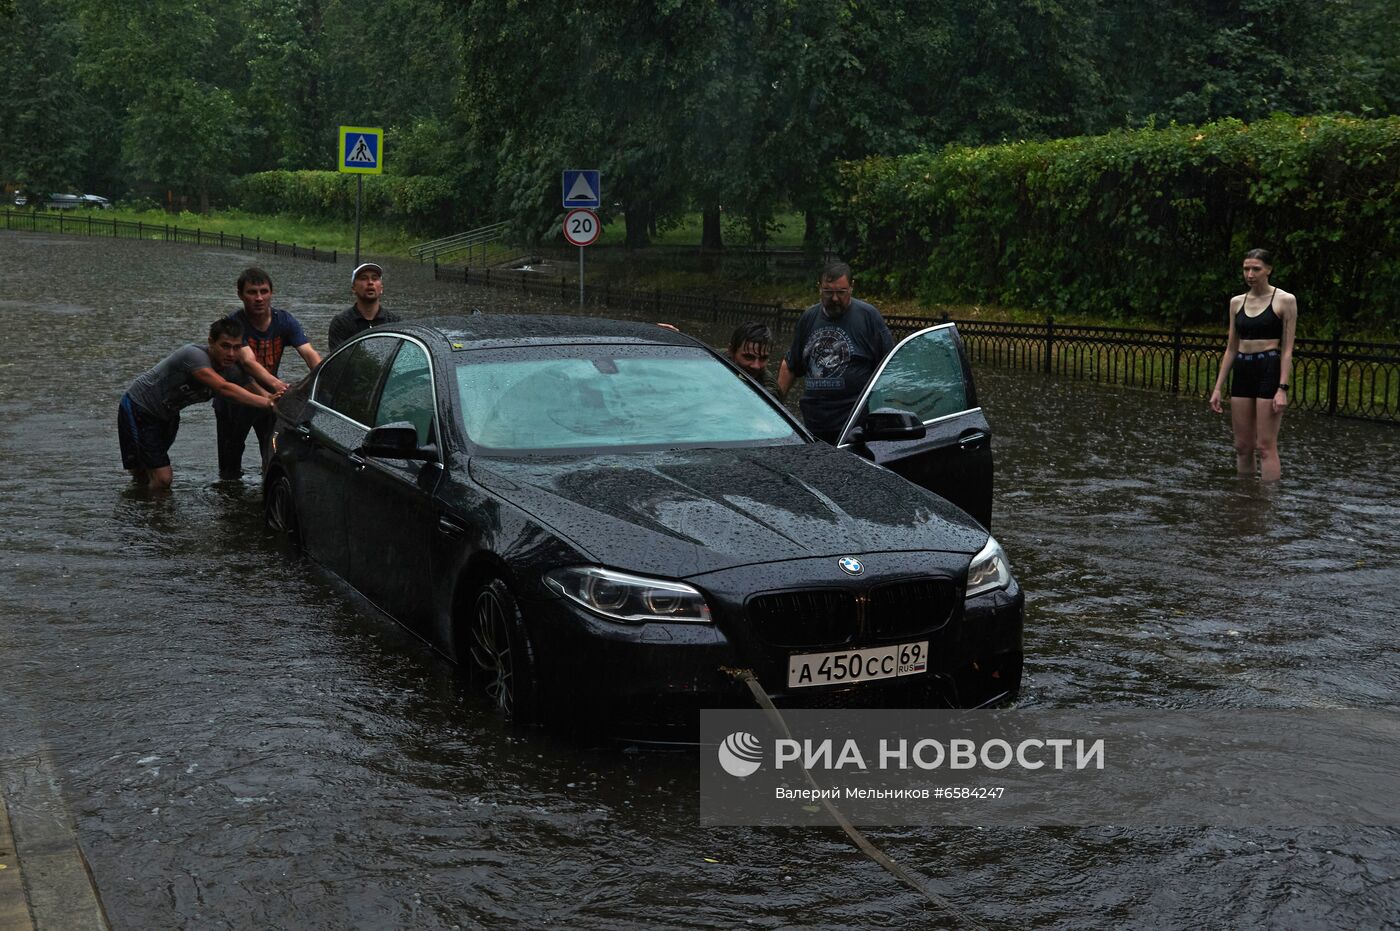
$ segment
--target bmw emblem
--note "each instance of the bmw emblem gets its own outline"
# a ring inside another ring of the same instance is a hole
[[[840,569],[850,575],[859,575],[863,573],[863,565],[857,558],[849,557],[842,557],[838,562]]]

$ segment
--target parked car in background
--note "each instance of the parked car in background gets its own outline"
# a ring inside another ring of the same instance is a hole
[[[975,705],[1016,695],[1021,682],[1024,597],[999,544],[971,514],[990,515],[990,431],[980,414],[960,338],[951,324],[920,332],[897,347],[872,389],[879,403],[913,408],[872,410],[843,430],[844,451],[813,439],[787,411],[715,351],[681,334],[646,324],[573,317],[483,315],[380,326],[346,343],[280,400],[263,482],[267,521],[381,609],[467,668],[476,686],[504,716],[522,722],[563,715],[609,728],[694,730],[700,707],[752,707],[752,697],[726,669],[749,668],[775,702],[786,707]]]
[[[89,194],[82,195],[83,206],[96,209],[110,209],[112,205],[111,201],[107,198],[97,195]]]
[[[28,205],[29,201],[28,195],[23,192],[17,192],[14,196],[13,202],[16,207],[24,207]]]
[[[82,195],[72,194],[50,194],[47,203],[47,208],[53,210],[66,210],[75,209],[86,205]]]

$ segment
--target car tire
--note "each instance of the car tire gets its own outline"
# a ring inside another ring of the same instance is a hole
[[[513,723],[525,725],[539,723],[540,711],[535,665],[519,608],[507,585],[500,579],[492,579],[480,588],[473,599],[466,629],[468,661],[473,682],[500,716]]]
[[[275,532],[296,540],[299,535],[292,484],[288,476],[279,472],[267,485],[264,497],[264,515],[267,526]]]
[[[1022,652],[1008,654],[990,662],[978,671],[966,670],[958,679],[959,706],[965,708],[978,708],[990,705],[1000,706],[1019,699],[1023,679],[1024,659]]]

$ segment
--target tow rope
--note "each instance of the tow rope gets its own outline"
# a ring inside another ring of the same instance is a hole
[[[878,848],[832,804],[823,788],[816,782],[809,769],[803,766],[803,776],[815,791],[815,796],[826,810],[857,847],[866,855],[918,893],[947,916],[962,925],[980,931],[989,931],[986,927],[960,911],[948,900],[930,889],[917,877]],[[787,739],[794,739],[779,710],[773,703],[751,670],[721,667],[722,671],[744,682],[757,702]]]

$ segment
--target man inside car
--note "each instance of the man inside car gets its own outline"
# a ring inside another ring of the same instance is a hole
[[[732,333],[726,354],[730,360],[761,386],[770,391],[771,387],[768,382],[767,366],[770,357],[773,340],[772,330],[767,324],[751,321],[739,325]]]

